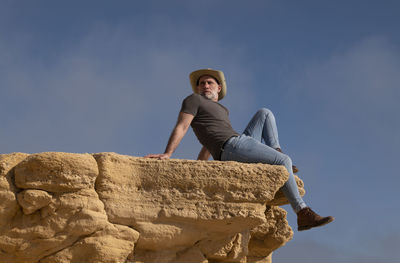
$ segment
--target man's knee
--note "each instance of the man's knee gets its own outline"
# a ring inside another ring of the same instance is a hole
[[[287,155],[282,153],[279,154],[279,158],[280,160],[282,165],[289,167],[292,167],[292,162],[291,158]]]
[[[258,114],[267,115],[273,115],[272,111],[266,108],[262,108],[257,111]]]

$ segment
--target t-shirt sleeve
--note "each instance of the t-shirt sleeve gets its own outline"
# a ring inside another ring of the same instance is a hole
[[[181,110],[179,111],[186,113],[196,116],[198,111],[200,100],[200,99],[197,94],[192,94],[184,99],[182,103]]]

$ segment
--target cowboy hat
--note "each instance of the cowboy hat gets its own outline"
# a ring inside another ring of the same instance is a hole
[[[197,93],[197,87],[199,78],[205,75],[206,75],[210,76],[216,79],[219,85],[221,85],[221,91],[220,91],[218,96],[218,100],[221,100],[226,94],[226,81],[223,72],[218,70],[208,69],[201,69],[199,70],[193,71],[189,76],[193,92]]]

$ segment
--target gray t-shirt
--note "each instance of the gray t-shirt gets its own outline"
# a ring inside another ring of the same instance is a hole
[[[192,120],[191,125],[195,134],[202,145],[207,148],[215,160],[220,160],[221,150],[224,143],[230,138],[234,136],[238,136],[239,134],[233,130],[228,116],[229,112],[226,108],[217,102],[208,99],[198,94],[194,93],[193,94],[185,98],[182,103],[181,112],[187,113],[193,115],[194,119]]]

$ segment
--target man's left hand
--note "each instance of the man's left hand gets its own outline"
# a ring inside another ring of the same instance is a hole
[[[148,158],[153,158],[161,160],[170,159],[170,156],[172,155],[164,153],[162,154],[150,154],[143,157]]]

